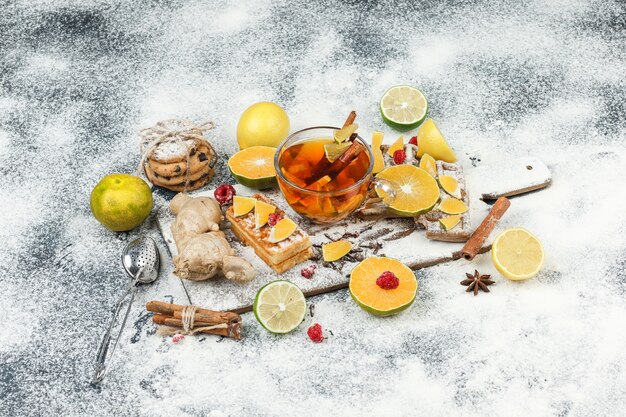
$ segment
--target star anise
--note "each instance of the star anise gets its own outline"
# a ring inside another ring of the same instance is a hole
[[[475,297],[478,293],[479,289],[485,292],[490,292],[487,286],[492,284],[495,282],[490,279],[490,275],[480,275],[476,269],[474,274],[466,273],[467,278],[459,283],[462,285],[467,286],[466,292],[470,292],[473,291]]]

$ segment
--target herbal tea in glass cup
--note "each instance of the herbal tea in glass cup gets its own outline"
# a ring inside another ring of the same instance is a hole
[[[274,161],[279,186],[288,204],[300,215],[317,223],[329,224],[337,222],[349,216],[361,206],[367,197],[369,187],[373,184],[392,198],[394,194],[393,188],[384,180],[373,179],[373,154],[368,145],[358,136],[354,139],[351,158],[345,160],[350,162],[342,165],[328,159],[323,146],[334,142],[334,133],[340,128],[322,126],[304,129],[290,135],[278,148]]]

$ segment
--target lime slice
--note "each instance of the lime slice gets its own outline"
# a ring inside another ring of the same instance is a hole
[[[426,99],[422,92],[413,87],[402,85],[393,87],[386,91],[380,101],[380,109],[382,117],[385,123],[391,127],[399,131],[405,131],[413,129],[417,127],[425,120],[428,110],[428,104]]]
[[[253,306],[253,310],[256,317],[260,324],[267,330],[273,333],[282,334],[289,333],[299,326],[303,320],[306,313],[306,302],[302,291],[294,284],[288,281],[281,280],[271,282],[260,289],[257,294]]]
[[[346,142],[342,143],[333,143],[325,144],[324,149],[326,157],[331,163],[340,158],[345,152],[352,144],[351,142]]]

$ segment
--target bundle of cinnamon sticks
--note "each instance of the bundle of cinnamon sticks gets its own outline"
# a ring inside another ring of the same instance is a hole
[[[191,323],[190,333],[203,333],[212,334],[240,339],[241,335],[242,320],[240,315],[230,312],[222,312],[199,308],[194,308]],[[158,325],[167,326],[175,329],[179,327],[181,334],[184,329],[184,311],[188,306],[167,303],[159,301],[151,301],[146,304],[146,310],[154,313],[153,322]]]

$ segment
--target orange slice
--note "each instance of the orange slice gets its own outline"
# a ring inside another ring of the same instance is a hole
[[[389,209],[395,213],[402,216],[415,216],[430,211],[435,205],[439,199],[440,192],[439,187],[435,179],[422,169],[408,164],[402,164],[389,167],[377,174],[377,177],[388,181],[392,186],[396,193],[396,197],[389,205]],[[385,197],[380,189],[376,188],[379,197]]]
[[[382,152],[380,148],[383,142],[383,138],[384,136],[383,132],[375,131],[372,136],[372,143],[371,147],[374,158],[374,162],[373,173],[376,174],[381,171],[385,168],[385,164]]]
[[[413,271],[396,259],[381,257],[372,257],[366,259],[357,265],[351,272],[349,286],[350,294],[357,304],[367,311],[377,316],[385,316],[397,313],[409,307],[414,302],[418,286],[416,278]],[[399,285],[393,289],[384,289],[377,285],[376,281],[383,273],[388,271],[392,272],[399,280]]]
[[[453,229],[460,221],[462,216],[460,215],[449,215],[451,216],[447,216],[440,219],[439,222],[443,228],[447,231]]]
[[[468,210],[468,206],[461,200],[454,198],[446,198],[441,202],[439,206],[439,210],[447,214],[460,214],[464,213]]]
[[[228,161],[228,166],[233,176],[240,184],[257,189],[264,189],[273,187],[276,183],[276,172],[274,166],[274,156],[277,149],[265,146],[254,146],[242,150],[231,156]]]
[[[257,201],[255,198],[239,196],[235,195],[233,198],[233,213],[235,217],[243,216],[248,213],[254,208]]]
[[[458,198],[456,199],[461,199],[461,193],[458,181],[454,178],[450,176],[439,176],[439,183],[442,189],[453,197]]]
[[[271,243],[277,243],[286,239],[297,229],[296,223],[289,218],[285,217],[278,222],[271,230],[268,240]]]
[[[255,227],[258,229],[268,223],[269,215],[275,211],[276,207],[274,206],[259,200],[256,200],[254,210],[255,208]]]
[[[401,149],[404,149],[404,144],[403,137],[402,135],[389,147],[387,152],[389,156],[393,157],[394,152]]]
[[[322,245],[323,259],[327,262],[333,262],[338,260],[344,256],[349,253],[353,246],[349,241],[345,240],[339,240],[337,241]]]
[[[423,169],[429,173],[432,177],[436,178],[437,176],[437,169],[436,162],[434,158],[428,154],[425,154],[421,157],[419,167]]]
[[[418,156],[420,159],[425,152],[437,159],[452,163],[458,161],[456,156],[446,141],[435,123],[432,119],[426,119],[420,127],[417,135],[418,143]]]

